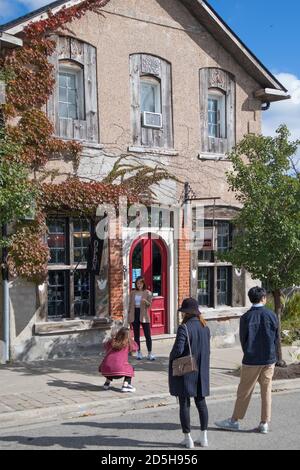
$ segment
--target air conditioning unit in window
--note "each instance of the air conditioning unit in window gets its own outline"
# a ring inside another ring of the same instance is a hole
[[[162,114],[158,113],[147,112],[143,112],[142,121],[143,126],[146,127],[159,129],[162,128]]]

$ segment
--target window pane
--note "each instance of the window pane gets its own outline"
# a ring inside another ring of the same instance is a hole
[[[152,250],[153,263],[152,265],[153,287],[153,296],[161,296],[162,294],[162,266],[161,253],[158,245],[154,242],[153,241]]]
[[[63,87],[59,87],[59,101],[62,102],[67,102],[67,88]]]
[[[90,224],[88,220],[82,219],[74,219],[73,224],[73,232],[74,254],[74,263],[83,262],[87,262],[88,247],[90,240]]]
[[[75,105],[76,103],[76,94],[75,90],[70,90],[69,88],[68,93],[68,102],[71,104]]]
[[[61,71],[59,73],[59,116],[62,118],[68,118],[77,119],[79,112],[78,113],[77,101],[76,97],[78,92],[77,88],[77,84],[81,79],[82,76],[80,71],[69,72]]]
[[[133,253],[132,256],[132,288],[135,288],[135,282],[137,278],[138,277],[142,275],[142,246],[141,241],[135,248]]]
[[[155,86],[152,85],[148,83],[142,82],[141,85],[141,110],[142,112],[146,111],[155,113]]]
[[[67,78],[65,74],[61,73],[59,73],[59,86],[66,87],[67,85]]]
[[[212,268],[200,268],[199,266],[198,271],[198,291],[197,289],[198,302],[200,306],[206,306],[210,307],[211,305],[212,292],[211,289],[213,288],[212,281],[212,275],[213,271]]]
[[[75,271],[74,276],[74,313],[75,317],[89,316],[90,296],[90,279],[89,275],[87,271]]]
[[[218,229],[217,233],[218,243],[218,251],[222,253],[227,252],[230,248],[230,223],[228,222],[218,222]]]
[[[54,219],[48,221],[48,235],[47,239],[48,245],[50,249],[50,254],[51,258],[49,264],[66,264],[66,224],[65,219]]]
[[[66,103],[61,103],[60,101],[59,106],[59,116],[62,118],[66,118],[70,117],[68,115],[68,104]]]
[[[67,317],[66,292],[66,278],[67,276],[65,271],[49,271],[48,280],[48,318],[53,319],[58,318],[63,318]]]
[[[77,110],[75,105],[68,105],[68,117],[73,119],[77,119]]]
[[[225,267],[221,267],[216,271],[218,271],[217,278],[217,302],[219,306],[225,305],[229,306],[231,304],[230,293],[230,276],[231,268]]]

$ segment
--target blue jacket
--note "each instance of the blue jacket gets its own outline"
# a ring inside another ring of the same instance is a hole
[[[171,396],[192,397],[200,396],[204,397],[209,395],[209,373],[210,351],[210,331],[208,327],[203,327],[197,317],[189,319],[186,324],[189,334],[192,353],[198,366],[198,371],[179,377],[174,377],[172,373],[172,364],[174,359],[189,355],[189,350],[186,329],[183,325],[179,326],[174,346],[170,354],[169,371],[169,387]]]
[[[240,340],[244,354],[243,363],[245,365],[269,365],[277,362],[277,344],[279,340],[279,326],[277,316],[265,307],[253,307],[240,318]]]

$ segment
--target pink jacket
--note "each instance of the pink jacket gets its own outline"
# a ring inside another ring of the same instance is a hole
[[[129,352],[138,350],[137,344],[132,340],[130,347],[129,345],[119,351],[112,350],[110,340],[105,344],[106,354],[102,362],[99,367],[99,371],[103,376],[108,377],[120,376],[133,377],[134,375],[134,370],[132,366],[128,362],[128,356]]]

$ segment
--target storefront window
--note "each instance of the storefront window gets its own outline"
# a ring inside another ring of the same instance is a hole
[[[48,245],[50,249],[51,258],[48,268],[48,319],[55,320],[67,318],[79,318],[93,315],[92,308],[92,300],[94,293],[94,276],[87,273],[87,256],[91,233],[91,225],[89,220],[77,218],[49,218],[47,222],[48,228]]]

